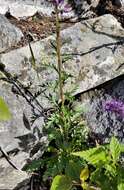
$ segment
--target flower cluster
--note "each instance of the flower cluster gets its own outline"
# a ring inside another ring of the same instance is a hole
[[[58,5],[64,3],[64,0],[53,0],[53,4],[54,3]]]
[[[66,1],[62,0],[52,0],[53,4],[59,8],[57,9],[61,12],[65,12],[66,13],[71,11],[72,9],[72,7],[68,4],[64,2]]]
[[[123,117],[124,117],[124,103],[120,101],[114,100],[115,99],[108,101],[104,104],[106,105],[104,106],[106,111],[108,111],[116,113]]]

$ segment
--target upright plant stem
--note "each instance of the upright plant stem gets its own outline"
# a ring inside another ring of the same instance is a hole
[[[60,92],[58,93],[60,93],[60,97],[62,104],[63,106],[64,104],[64,97],[63,88],[62,73],[62,66],[61,51],[61,44],[60,29],[59,15],[59,11],[57,5],[56,7],[56,36],[57,50],[57,61],[58,65],[59,79],[59,88]]]

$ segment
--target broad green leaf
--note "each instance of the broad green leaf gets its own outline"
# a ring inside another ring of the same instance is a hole
[[[124,182],[120,183],[119,183],[117,187],[118,190],[124,190]]]
[[[110,144],[110,149],[113,160],[116,161],[119,159],[121,149],[120,146],[119,141],[114,137],[112,137]]]
[[[9,120],[11,118],[11,114],[7,105],[4,101],[2,97],[0,97],[0,120],[3,121]]]
[[[70,178],[66,176],[62,175],[58,175],[54,177],[56,178],[53,179],[52,185],[50,189],[51,190],[71,190],[72,186],[72,182]]]
[[[89,178],[89,170],[90,169],[86,168],[82,170],[80,174],[80,180],[83,182]]]
[[[78,163],[80,162],[75,162],[71,160],[70,162],[69,160],[69,163],[66,167],[65,171],[66,175],[70,177],[72,180],[79,181],[80,179],[79,178],[81,170],[81,166],[82,168],[81,164]]]
[[[106,158],[107,160],[106,155],[106,154],[103,148],[104,147],[99,146],[99,147],[89,149],[89,150],[78,152],[72,153],[73,155],[78,156],[84,159],[91,164],[96,165],[100,163],[100,162],[104,163],[102,162],[106,162]]]

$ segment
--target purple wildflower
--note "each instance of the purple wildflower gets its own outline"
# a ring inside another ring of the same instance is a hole
[[[64,3],[64,0],[55,0],[56,4],[58,5]]]
[[[73,9],[72,8],[69,4],[65,4],[64,7],[64,9],[63,9],[65,13],[69,12]]]
[[[106,105],[104,106],[106,111],[108,111],[116,113],[123,117],[124,117],[124,103],[120,101],[114,100],[115,99],[108,101],[104,104]]]
[[[59,11],[61,12],[65,12],[66,13],[71,11],[72,9],[72,8],[69,4],[65,3],[65,0],[52,0],[53,4],[58,7]]]

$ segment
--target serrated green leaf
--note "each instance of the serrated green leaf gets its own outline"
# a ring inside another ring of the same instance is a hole
[[[119,159],[120,154],[121,150],[119,142],[115,137],[112,137],[110,144],[110,149],[113,160],[116,161]]]
[[[0,120],[3,121],[9,120],[11,118],[11,114],[7,105],[3,99],[4,98],[0,97]]]
[[[84,159],[91,164],[96,165],[101,162],[104,163],[102,162],[106,162],[106,158],[107,160],[106,155],[106,154],[102,146],[101,148],[100,146],[98,147],[89,149],[89,150],[78,152],[72,153],[73,155],[78,156]]]
[[[70,178],[66,176],[62,175],[58,175],[54,177],[56,178],[53,179],[52,185],[50,189],[51,190],[71,190],[72,184],[72,182]]]

